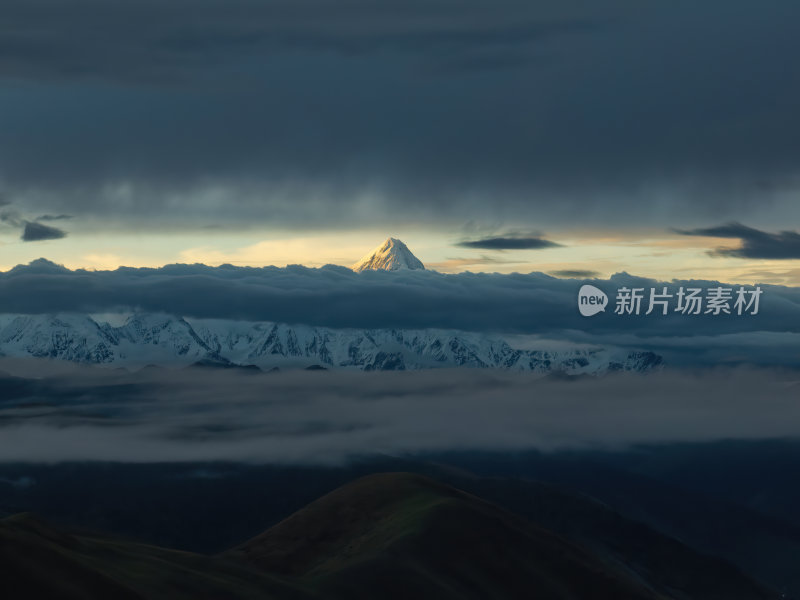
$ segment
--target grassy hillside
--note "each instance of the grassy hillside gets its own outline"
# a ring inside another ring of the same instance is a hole
[[[0,558],[3,598],[125,599],[358,599],[362,598],[459,600],[474,598],[561,600],[770,600],[777,598],[724,561],[703,555],[636,522],[630,521],[592,500],[533,482],[481,478],[451,473],[451,481],[498,504],[416,473],[384,473],[365,476],[328,493],[254,538],[221,555],[209,556],[161,548],[154,545],[62,531],[26,513],[0,519]],[[217,514],[217,526],[225,520]]]
[[[497,504],[587,549],[606,562],[637,574],[655,589],[669,596],[697,600],[730,600],[750,598],[771,598],[775,596],[761,587],[732,564],[718,557],[702,553],[673,538],[664,535],[642,523],[625,517],[604,504],[585,495],[569,491],[556,486],[515,478],[489,478],[473,476],[457,470],[432,468],[431,472],[442,480]]]
[[[2,597],[7,599],[56,598],[60,600],[207,599],[304,599],[310,596],[273,577],[216,559],[186,552],[173,551],[146,545],[64,533],[27,514],[22,514],[0,519],[0,562],[2,574]]]
[[[585,551],[507,511],[464,492],[418,475],[393,473],[368,476],[336,490],[228,554],[273,573],[297,577],[325,595],[338,598],[508,598],[575,599],[586,598],[624,600],[661,598],[644,584],[605,565]]]

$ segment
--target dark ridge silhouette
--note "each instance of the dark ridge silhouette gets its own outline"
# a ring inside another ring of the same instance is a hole
[[[457,489],[416,474],[390,473],[367,476],[340,488],[304,508],[257,537],[225,554],[271,573],[299,579],[326,597],[343,598],[540,598],[557,600],[583,598],[624,600],[672,598],[622,563],[602,558],[498,506]],[[663,564],[650,563],[667,571],[674,557],[687,573],[651,573],[663,590],[663,582],[690,582],[694,599],[777,598],[722,561],[700,559],[687,548],[670,540],[661,558],[667,559]],[[706,568],[715,566],[698,585],[691,584],[699,579],[693,570]],[[714,577],[726,577],[731,581],[715,581]]]

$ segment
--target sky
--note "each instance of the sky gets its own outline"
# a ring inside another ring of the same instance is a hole
[[[349,265],[389,236],[401,238],[428,267],[443,272],[542,272],[560,276],[608,277],[621,271],[662,280],[701,278],[740,283],[800,284],[800,113],[800,81],[793,58],[800,55],[797,2],[578,0],[531,2],[519,0],[136,0],[4,0],[0,34],[0,271],[43,257],[71,268],[157,267],[173,263],[253,265]]]

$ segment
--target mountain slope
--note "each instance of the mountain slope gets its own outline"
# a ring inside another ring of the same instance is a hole
[[[609,564],[634,572],[656,590],[671,597],[698,600],[768,599],[776,596],[762,587],[731,563],[716,556],[699,552],[682,542],[662,534],[642,523],[626,517],[591,497],[555,486],[523,479],[502,477],[477,477],[460,471],[433,466],[429,472],[438,479],[499,505],[589,550]],[[761,550],[768,552],[765,544]]]
[[[544,373],[595,374],[611,371],[646,371],[660,364],[661,358],[651,352],[600,349],[550,350],[525,350],[512,348],[503,338],[476,333],[444,330],[340,329],[276,323],[182,318],[168,315],[134,314],[120,327],[97,321],[88,316],[62,315],[0,316],[0,355],[50,358],[88,364],[104,364],[137,367],[152,364],[182,366],[211,361],[241,365],[256,365],[261,368],[304,368],[314,364],[332,367],[367,370],[398,370],[463,366],[481,368],[496,368]]]
[[[57,598],[67,600],[114,600],[221,599],[303,599],[311,596],[283,582],[266,575],[215,559],[185,552],[174,551],[136,543],[67,534],[27,514],[19,514],[0,520],[0,557],[3,597],[12,600],[34,598]]]
[[[498,505],[494,506],[446,485],[410,475],[385,474],[356,481],[312,503],[308,500],[364,472],[359,468],[342,471],[319,469],[285,470],[272,467],[241,467],[250,474],[241,479],[228,476],[223,480],[187,477],[196,467],[158,469],[151,477],[131,486],[141,468],[132,466],[98,467],[82,476],[73,468],[64,480],[70,491],[60,495],[47,485],[44,470],[23,470],[40,482],[27,490],[55,500],[60,521],[83,527],[99,527],[159,543],[214,551],[272,522],[279,524],[224,557],[250,563],[239,567],[207,557],[106,539],[66,535],[50,528],[27,530],[58,546],[62,565],[3,538],[10,520],[0,522],[0,545],[14,554],[2,563],[39,581],[45,568],[65,574],[59,580],[99,576],[83,570],[88,564],[111,582],[158,597],[153,591],[171,581],[192,590],[208,584],[206,576],[243,586],[242,578],[258,577],[253,568],[273,574],[266,584],[294,581],[291,588],[315,586],[323,597],[364,597],[385,578],[415,586],[404,590],[411,597],[470,597],[459,586],[467,585],[495,598],[520,598],[518,587],[530,591],[530,577],[541,575],[549,582],[560,572],[548,562],[543,574],[527,561],[530,531],[535,531],[533,545],[558,558],[564,547],[550,531],[591,552],[590,562],[608,576],[634,580],[659,594],[677,600],[771,600],[776,598],[724,560],[703,554],[619,514],[591,498],[548,485],[512,478],[483,478],[439,465],[394,460],[382,464],[383,468],[414,468]],[[64,504],[76,501],[85,518],[64,517]],[[180,529],[191,530],[195,544],[172,537]],[[114,499],[108,497],[107,487],[120,487],[115,478],[125,485]],[[34,502],[33,506],[56,518],[53,510]],[[497,507],[505,508],[539,526],[535,527]],[[763,540],[752,540],[764,553],[770,550]],[[120,514],[131,496],[128,515]],[[569,577],[582,581],[580,570]],[[75,487],[92,490],[76,494]],[[22,506],[23,493],[14,503]],[[503,551],[515,554],[508,561]],[[787,552],[787,561],[797,553]]]
[[[604,463],[600,453],[567,453],[552,455],[529,452],[519,454],[514,457],[485,455],[477,460],[469,457],[450,458],[451,465],[467,469],[479,475],[510,477],[544,482],[594,498],[610,509],[706,554],[721,557],[770,587],[788,593],[787,598],[800,598],[800,572],[797,567],[800,550],[800,529],[788,521],[777,519],[734,504],[724,498],[715,498],[687,489],[676,482],[659,480],[652,476],[629,471]],[[503,502],[511,510],[529,517],[529,507]],[[499,497],[485,489],[469,487],[470,491],[493,500]],[[759,457],[752,451],[752,459],[769,468],[769,458]],[[566,535],[567,531],[551,523],[546,525]],[[514,498],[511,494],[503,493],[502,498]],[[667,460],[662,454],[660,461]]]
[[[600,563],[595,557],[555,535],[478,498],[421,476],[403,472],[366,476],[327,495],[227,555],[272,573],[298,577],[329,598],[513,598],[571,599],[586,598],[623,600],[664,598],[637,581]]]
[[[413,254],[403,242],[398,239],[390,237],[384,242],[369,253],[351,267],[354,271],[359,272],[367,270],[388,270],[392,271],[402,269],[425,269],[423,263],[418,259]]]

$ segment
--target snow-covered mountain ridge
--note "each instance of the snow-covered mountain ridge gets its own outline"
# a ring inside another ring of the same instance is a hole
[[[389,329],[351,330],[262,322],[192,319],[156,314],[134,314],[118,327],[83,315],[0,315],[0,355],[19,357],[40,357],[92,364],[137,367],[148,365],[181,366],[199,362],[257,366],[261,368],[305,368],[313,365],[364,370],[396,370],[459,366],[527,371],[599,374],[611,371],[647,371],[661,364],[661,357],[651,352],[596,349],[580,349],[561,351],[514,349],[502,338],[477,333],[440,330],[401,330]]]

